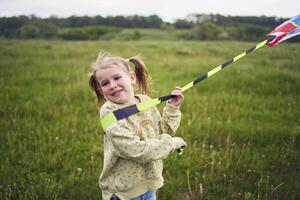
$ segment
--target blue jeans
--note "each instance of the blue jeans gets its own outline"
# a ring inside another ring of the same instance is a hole
[[[156,200],[156,192],[154,191],[151,191],[147,192],[137,197],[132,199],[133,200]],[[120,200],[116,195],[112,195],[111,200]]]
[[[147,192],[131,200],[156,200],[156,192],[154,191],[150,191],[148,192]]]

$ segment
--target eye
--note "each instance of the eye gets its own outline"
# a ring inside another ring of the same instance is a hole
[[[102,87],[107,85],[109,83],[107,82],[103,82],[99,85]]]
[[[115,80],[119,80],[121,77],[122,76],[117,76],[113,79]]]

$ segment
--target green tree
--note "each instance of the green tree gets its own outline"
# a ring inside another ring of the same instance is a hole
[[[47,23],[43,21],[38,20],[33,22],[25,24],[17,31],[17,36],[19,36],[21,38],[27,39],[36,38],[40,38],[49,39],[57,36],[58,28],[54,25],[50,23]]]
[[[18,30],[17,35],[21,38],[28,39],[37,38],[41,35],[41,31],[39,27],[33,24],[27,24],[25,25],[24,25]]]
[[[222,28],[211,22],[202,22],[204,23],[199,23],[195,25],[189,33],[182,35],[185,39],[200,40],[216,40],[220,38],[222,32],[223,32]]]
[[[186,20],[182,19],[178,19],[174,24],[176,28],[181,29],[191,29],[193,26],[194,25],[193,22]]]

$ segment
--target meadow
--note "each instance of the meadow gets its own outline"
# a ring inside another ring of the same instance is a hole
[[[100,123],[95,97],[88,86],[88,76],[91,64],[96,58],[99,51],[103,50],[127,58],[137,54],[142,56],[152,76],[153,82],[152,97],[166,95],[176,86],[183,86],[214,67],[255,45],[248,42],[223,42],[153,41],[81,41],[9,40],[0,40],[0,186],[0,199],[101,199],[101,192],[98,186],[98,179],[102,169],[103,155],[103,134]],[[174,153],[164,160],[164,169],[165,185],[157,193],[159,199],[300,199],[300,44],[291,44],[285,43],[271,48],[265,47],[249,55],[191,89],[185,92],[185,101],[181,108],[183,114],[181,124],[176,134],[182,137],[188,142],[188,146],[180,157]]]

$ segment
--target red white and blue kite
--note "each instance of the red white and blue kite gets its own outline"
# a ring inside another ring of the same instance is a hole
[[[268,40],[267,45],[269,46],[273,46],[290,38],[300,34],[300,15],[299,15],[285,22],[276,28],[271,32],[268,35],[267,33]]]

